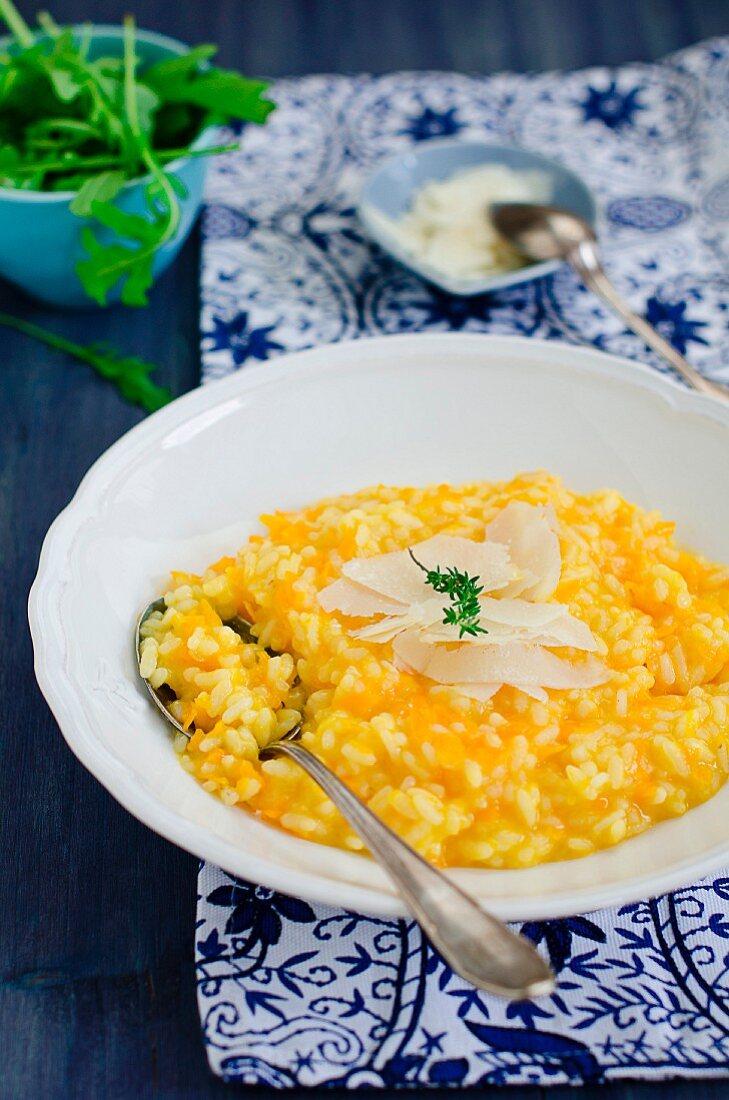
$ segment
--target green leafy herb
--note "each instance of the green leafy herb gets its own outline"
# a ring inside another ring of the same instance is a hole
[[[472,577],[466,572],[459,571],[454,567],[448,567],[445,572],[438,566],[433,570],[429,570],[416,558],[410,548],[409,554],[414,563],[426,574],[426,583],[439,593],[447,595],[451,602],[449,606],[443,608],[444,616],[443,623],[459,627],[459,638],[489,633],[479,622],[481,608],[479,598],[484,586],[479,584],[479,576]]]
[[[178,234],[181,216],[179,200],[185,193],[182,183],[166,166],[180,157],[214,155],[237,147],[235,143],[192,149],[191,144],[209,124],[236,121],[263,124],[275,105],[263,96],[268,85],[210,64],[217,47],[206,45],[191,49],[187,54],[145,66],[139,56],[133,17],[124,19],[123,56],[93,56],[91,26],[80,32],[59,27],[47,13],[38,16],[38,30],[29,28],[11,0],[0,0],[0,17],[11,33],[13,44],[0,53],[0,186],[27,190],[76,191],[70,210],[87,221],[81,236],[86,255],[76,269],[86,292],[101,305],[106,304],[110,291],[119,287],[122,301],[128,305],[146,305],[156,254]],[[144,179],[144,209],[140,212],[122,211],[122,189],[127,181]]]
[[[0,312],[0,324],[25,334],[88,364],[101,375],[115,383],[124,397],[131,402],[140,406],[149,412],[155,411],[170,401],[172,396],[169,390],[154,383],[149,376],[156,369],[154,365],[137,357],[124,356],[112,347],[102,344],[80,345],[41,327]]]
[[[200,70],[200,65],[208,60],[216,51],[216,46],[206,45],[197,48],[183,57],[165,60],[150,68],[145,75],[145,82],[163,102],[192,105],[204,109],[220,119],[234,115],[259,124],[264,123],[275,105],[261,97],[268,85],[261,81],[242,80],[236,72],[212,68]]]
[[[72,212],[84,217],[90,217],[93,212],[93,204],[97,202],[111,202],[121,190],[125,180],[124,173],[117,169],[107,169],[87,178],[80,188],[70,206]]]

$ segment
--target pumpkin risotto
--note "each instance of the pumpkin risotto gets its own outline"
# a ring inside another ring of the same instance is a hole
[[[144,623],[140,670],[155,688],[167,684],[176,697],[171,709],[193,736],[175,740],[181,763],[212,793],[306,839],[357,851],[364,847],[320,789],[293,761],[259,758],[259,750],[303,720],[303,742],[404,838],[437,865],[515,868],[585,855],[619,842],[712,797],[729,774],[729,571],[675,546],[673,524],[624,500],[615,490],[576,495],[546,472],[502,482],[401,489],[381,486],[262,518],[268,534],[252,536],[236,558],[224,557],[200,576],[173,572],[165,610]],[[258,644],[246,644],[225,622],[238,614],[252,622]],[[461,578],[467,589],[449,587],[449,577]]]

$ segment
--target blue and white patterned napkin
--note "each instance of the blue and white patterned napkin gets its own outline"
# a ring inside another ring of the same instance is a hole
[[[278,110],[264,129],[246,131],[243,151],[216,162],[211,171],[204,222],[202,331],[205,380],[287,351],[347,338],[387,333],[454,330],[531,335],[593,345],[667,369],[564,269],[546,279],[471,299],[451,298],[427,286],[368,244],[352,210],[362,178],[386,155],[432,137],[461,136],[525,145],[561,160],[582,175],[596,192],[602,208],[601,236],[607,267],[625,296],[708,376],[729,383],[729,43],[728,38],[695,46],[659,64],[532,76],[505,74],[485,78],[443,73],[409,73],[377,77],[308,77],[275,85]],[[672,895],[615,910],[522,926],[548,956],[559,977],[558,991],[548,999],[513,1005],[477,992],[446,968],[411,922],[371,918],[278,895],[203,864],[200,873],[196,938],[199,1006],[210,1066],[226,1079],[264,1085],[392,1086],[583,1082],[624,1077],[716,1076],[729,1073],[729,872]]]

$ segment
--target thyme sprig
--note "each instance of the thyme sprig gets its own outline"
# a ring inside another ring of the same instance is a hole
[[[449,606],[443,608],[444,616],[442,623],[459,627],[459,639],[469,636],[475,637],[479,634],[488,634],[487,630],[480,625],[479,620],[481,610],[479,598],[485,587],[479,584],[480,576],[474,577],[451,566],[444,571],[438,566],[432,570],[427,569],[415,556],[410,547],[408,553],[415,564],[426,574],[425,582],[440,594],[446,594],[451,602]]]

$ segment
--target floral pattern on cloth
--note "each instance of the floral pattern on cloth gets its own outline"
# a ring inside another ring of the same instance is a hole
[[[729,38],[692,47],[658,64],[535,75],[466,76],[446,73],[406,73],[377,77],[312,76],[275,84],[278,108],[264,129],[244,132],[242,149],[211,165],[203,227],[202,304],[203,375],[207,381],[283,353],[337,340],[401,332],[453,330],[554,338],[593,346],[670,371],[563,267],[551,277],[470,299],[453,298],[427,285],[372,246],[356,220],[355,203],[362,180],[383,158],[423,140],[453,136],[524,145],[560,160],[586,178],[601,204],[599,231],[607,269],[625,298],[708,377],[729,383]],[[550,960],[560,982],[552,997],[514,1005],[476,991],[452,973],[410,921],[381,919],[307,903],[233,878],[209,864],[200,867],[196,950],[199,1010],[212,1071],[231,1081],[270,1086],[389,1087],[580,1083],[615,1079],[720,1076],[729,1074],[729,872],[667,896],[614,910],[517,926]]]
[[[513,1004],[480,992],[454,974],[411,921],[371,917],[295,899],[235,879],[210,864],[201,865],[196,936],[198,998],[208,1058],[213,1070],[228,1080],[257,1085],[359,1087],[596,1082],[624,1077],[723,1076],[729,1068],[729,873],[661,898],[583,916],[513,925],[548,957],[559,981],[551,997]]]

